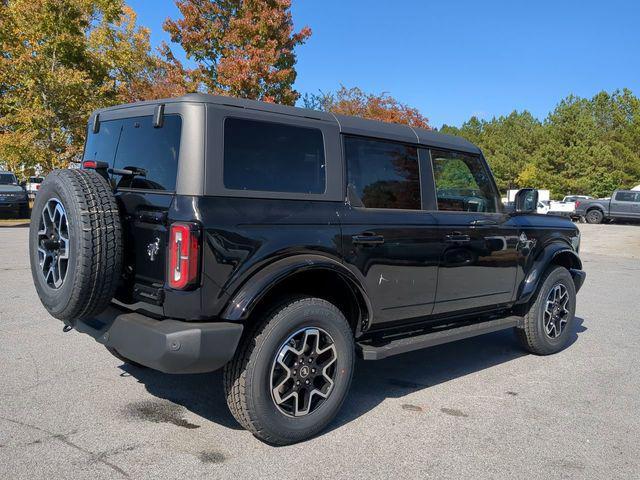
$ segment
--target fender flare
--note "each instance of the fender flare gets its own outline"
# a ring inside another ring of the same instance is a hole
[[[520,286],[516,304],[527,303],[537,290],[542,275],[550,265],[556,263],[560,264],[558,261],[561,256],[566,256],[570,265],[569,268],[573,278],[575,271],[582,271],[582,263],[577,253],[570,247],[563,243],[552,243],[547,245],[534,261],[533,266]]]
[[[373,310],[371,302],[363,286],[363,282],[350,270],[342,263],[332,258],[314,254],[301,254],[275,261],[256,272],[234,293],[221,315],[221,319],[229,321],[246,321],[255,307],[266,294],[284,280],[298,273],[312,271],[328,271],[333,272],[341,276],[351,288],[358,299],[365,303],[367,319],[371,321]]]

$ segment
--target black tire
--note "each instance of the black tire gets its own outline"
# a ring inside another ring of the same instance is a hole
[[[598,224],[602,223],[604,219],[604,215],[600,210],[596,209],[592,209],[586,213],[585,219],[587,223],[592,224]]]
[[[110,302],[119,283],[122,265],[122,240],[121,227],[116,200],[106,180],[94,170],[54,170],[44,180],[35,201],[31,217],[29,245],[32,277],[41,302],[51,315],[73,326],[76,321],[94,316],[104,310]],[[62,210],[67,218],[67,230],[51,227],[53,247],[39,232],[44,225],[52,225],[59,221],[44,220],[52,216],[45,212],[45,206],[57,212],[57,204],[62,205]],[[58,261],[44,260],[58,265],[60,284],[55,286],[45,262],[44,269],[40,263],[41,259],[59,258],[62,254],[69,256],[63,269]],[[54,253],[44,255],[38,248]],[[59,245],[56,256],[55,244]],[[64,234],[68,240],[62,241]]]
[[[130,365],[140,368],[149,368],[145,366],[134,361],[129,359],[118,352],[115,348],[109,347],[105,347],[109,353],[110,353],[115,357],[124,363]]]
[[[532,353],[539,355],[547,355],[555,353],[563,349],[572,336],[574,327],[576,300],[576,292],[572,277],[567,269],[560,266],[553,266],[545,272],[535,299],[524,317],[524,323],[522,328],[517,328],[516,332],[523,347]],[[552,335],[547,333],[545,326],[545,310],[551,291],[557,288],[565,290],[568,297],[566,305],[567,312],[565,325],[560,328],[560,334],[555,336],[557,332],[553,328]]]
[[[289,298],[266,314],[265,320],[246,334],[233,360],[226,365],[224,371],[224,388],[230,410],[238,422],[258,438],[270,444],[283,445],[295,443],[314,436],[328,425],[340,409],[347,395],[353,374],[355,358],[353,333],[342,312],[332,304],[322,299],[307,297]],[[320,329],[329,334],[334,346],[336,355],[333,385],[326,399],[321,400],[316,408],[301,416],[290,416],[281,410],[272,394],[272,369],[276,367],[276,356],[286,344],[288,339],[307,328]]]

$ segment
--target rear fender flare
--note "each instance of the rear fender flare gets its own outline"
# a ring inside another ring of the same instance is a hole
[[[244,321],[248,319],[255,306],[274,288],[283,281],[299,273],[318,270],[334,272],[347,282],[360,302],[366,307],[366,314],[370,324],[373,311],[372,305],[360,279],[351,271],[340,262],[331,258],[312,254],[305,254],[285,258],[272,263],[255,273],[236,291],[223,311],[221,318],[228,321]]]

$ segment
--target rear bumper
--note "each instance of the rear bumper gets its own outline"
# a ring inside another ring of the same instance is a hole
[[[157,320],[138,313],[121,310],[115,307],[110,307],[94,319],[76,322],[75,329],[80,332],[89,334],[98,342],[115,349],[123,356],[138,363],[166,373],[198,373],[211,372],[224,366],[233,356],[240,340],[243,329],[241,324],[226,322],[187,322],[169,319]]]
[[[570,269],[570,273],[573,279],[575,287],[576,292],[578,292],[582,286],[586,278],[586,272],[585,272],[581,270],[574,269]]]

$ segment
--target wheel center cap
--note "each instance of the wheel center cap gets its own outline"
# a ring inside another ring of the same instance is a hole
[[[306,366],[302,366],[299,371],[300,377],[305,378],[309,375],[310,371],[310,369],[309,367],[305,365]]]

